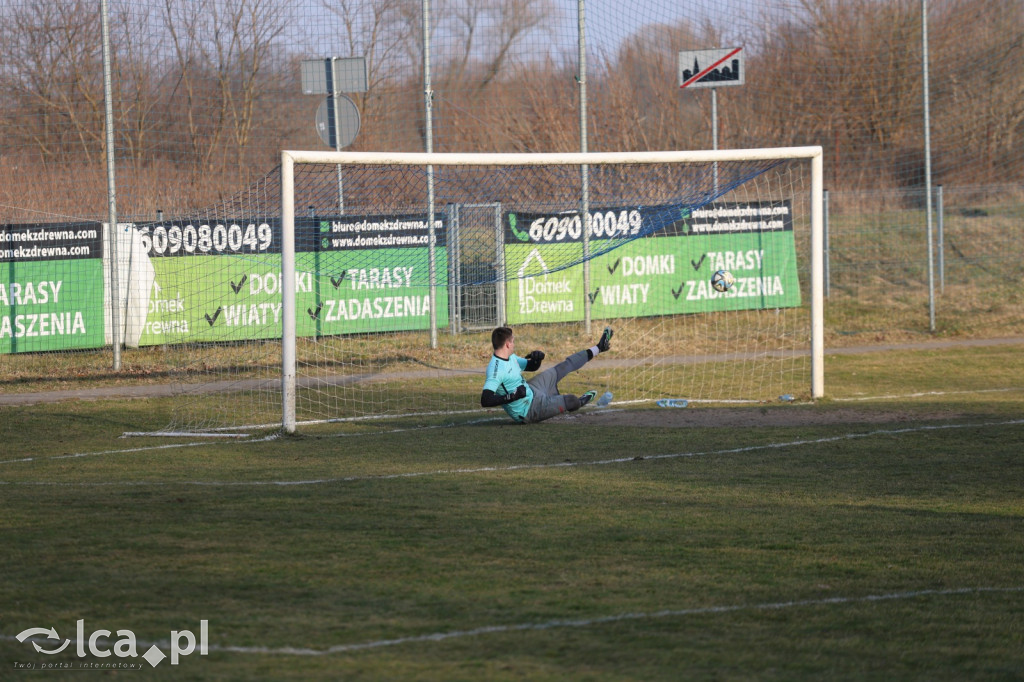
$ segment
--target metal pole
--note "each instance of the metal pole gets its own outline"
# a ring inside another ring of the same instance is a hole
[[[430,342],[430,348],[438,348],[438,343],[436,301],[437,301],[436,260],[436,238],[434,222],[435,202],[433,164],[426,166],[427,176],[428,206],[429,262]],[[433,153],[432,130],[432,94],[430,59],[430,0],[422,0],[423,67],[425,118],[425,150],[427,154]]]
[[[449,204],[445,211],[448,223],[447,247],[448,253],[448,301],[450,333],[454,335],[461,332],[461,303],[459,294],[460,288],[461,237],[459,223],[460,206],[456,204]]]
[[[583,250],[583,293],[585,333],[589,335],[591,331],[591,300],[589,295],[591,278],[589,234],[589,164],[582,164],[580,168],[581,174],[581,205],[580,214]],[[578,41],[579,93],[580,105],[579,109],[580,151],[584,154],[588,152],[588,140],[586,68],[585,11],[585,0],[578,0]]]
[[[107,0],[101,0],[101,29],[105,116],[106,158],[108,207],[108,241],[110,252],[110,293],[111,309],[110,313],[113,353],[113,370],[121,370],[121,336],[118,244],[113,119],[111,61],[109,22],[109,12]]]
[[[936,187],[937,192],[937,204],[936,208],[937,218],[937,249],[940,293],[944,293],[945,279],[944,254],[944,199],[943,186],[940,185]]]
[[[930,127],[929,61],[927,7],[927,0],[921,0],[922,22],[922,69],[925,153],[926,230],[928,253],[929,330],[934,332],[936,328],[934,254],[932,214],[932,181]]]
[[[718,127],[718,113],[717,88],[711,88],[712,115],[712,149],[718,151],[719,134]],[[714,194],[718,196],[719,180],[719,170],[718,161],[713,162],[713,180]]]
[[[333,102],[333,117],[335,136],[335,151],[339,152],[342,150],[341,139],[339,105],[339,99],[340,93],[336,90],[334,73],[335,69],[335,62],[339,57],[331,57],[329,61],[330,66],[329,81],[329,85]],[[338,192],[338,201],[339,215],[344,215],[343,181],[342,167],[340,163],[336,165],[336,169]]]
[[[497,321],[499,325],[505,325],[507,321],[505,286],[506,279],[504,257],[505,248],[504,241],[504,228],[502,222],[502,206],[500,202],[494,205],[494,222],[496,235],[496,272],[497,276],[496,301]]]

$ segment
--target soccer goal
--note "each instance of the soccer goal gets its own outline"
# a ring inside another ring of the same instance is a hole
[[[413,415],[480,414],[479,398],[493,326],[513,325],[520,354],[542,348],[551,363],[594,343],[606,325],[616,329],[612,349],[563,382],[563,392],[611,391],[614,404],[753,403],[823,396],[822,166],[819,146],[775,149],[575,154],[435,154],[283,151],[279,170],[246,194],[192,221],[212,234],[201,268],[182,258],[160,287],[183,300],[169,306],[196,311],[180,336],[159,341],[184,352],[189,395],[171,428],[201,430],[279,424],[287,433],[316,422],[360,422]],[[149,226],[148,249],[171,249],[167,233],[176,227],[179,245],[189,225]],[[717,270],[730,271],[735,284],[723,294],[710,285]]]

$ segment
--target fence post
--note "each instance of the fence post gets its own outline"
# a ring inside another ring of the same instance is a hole
[[[108,207],[108,239],[110,268],[109,279],[111,308],[110,313],[111,334],[113,351],[112,367],[115,372],[121,370],[121,356],[122,326],[120,313],[121,301],[119,282],[118,229],[116,200],[117,196],[116,188],[113,119],[113,97],[110,34],[109,27],[109,10],[107,0],[101,0],[101,32],[105,114],[104,119],[106,155]]]
[[[577,7],[578,73],[580,153],[588,153],[588,110],[585,14],[585,0],[578,0]],[[589,335],[591,331],[591,301],[589,296],[591,277],[590,246],[588,225],[589,209],[589,165],[583,163],[580,167],[581,181],[580,217],[581,224],[583,257],[583,290],[584,324],[585,333]]]
[[[944,257],[944,212],[943,189],[943,185],[937,185],[936,205],[937,219],[937,249],[940,293],[944,293],[945,280]]]
[[[426,167],[427,187],[427,214],[429,249],[428,269],[429,273],[430,327],[430,348],[434,349],[438,348],[437,305],[436,238],[434,221],[435,203],[434,168],[432,164]],[[433,152],[432,121],[432,104],[433,98],[431,68],[430,0],[422,0],[423,76],[423,86],[425,121],[425,151],[429,154]]]
[[[928,7],[927,0],[921,0],[922,46],[921,50],[922,68],[923,112],[925,167],[926,234],[928,261],[929,331],[936,331],[936,315],[933,228],[932,203],[932,176],[930,122],[929,59],[928,22]]]

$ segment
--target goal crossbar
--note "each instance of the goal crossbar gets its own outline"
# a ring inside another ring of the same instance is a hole
[[[282,151],[282,163],[349,164],[369,165],[462,166],[506,165],[511,166],[628,164],[689,163],[758,160],[809,159],[822,158],[821,146],[798,146],[794,147],[707,150],[567,153],[434,153],[412,152],[336,152],[293,150]]]

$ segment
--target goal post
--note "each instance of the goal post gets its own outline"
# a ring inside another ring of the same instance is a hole
[[[498,287],[508,286],[508,279],[543,279],[597,257],[612,257],[614,250],[670,227],[681,235],[690,233],[688,219],[710,206],[726,212],[755,214],[765,206],[784,214],[794,194],[804,194],[809,214],[809,321],[803,354],[810,358],[809,386],[804,389],[812,399],[824,396],[823,202],[822,149],[818,146],[735,150],[592,153],[491,154],[282,151],[280,174],[281,242],[281,393],[283,430],[289,434],[297,430],[297,280],[296,222],[297,188],[295,167],[318,166],[363,171],[364,176],[344,183],[356,192],[369,187],[385,199],[378,205],[346,197],[345,208],[355,216],[384,216],[421,205],[419,212],[429,229],[427,276],[419,275],[414,283],[412,266],[361,268],[359,277],[378,269],[377,278],[406,278],[405,285],[429,289],[431,338],[435,338],[438,315],[434,302],[442,285],[435,257],[435,219],[415,191],[405,190],[405,173],[428,168],[448,177],[449,193],[438,195],[438,201],[494,201],[508,204],[507,227],[518,237],[525,233],[516,222],[518,215],[553,214],[546,222],[536,217],[531,228],[556,241],[564,238],[566,251],[552,258],[551,243],[535,247]],[[745,199],[743,187],[785,162],[809,163],[809,187],[800,182],[770,184],[770,190]],[[588,326],[591,304],[610,290],[625,299],[643,293],[635,314],[663,319],[672,315],[666,306],[648,306],[643,285],[585,293]],[[577,188],[558,186],[554,180],[588,168],[588,210],[583,216]],[[723,263],[759,263],[765,252],[754,249],[741,252],[710,252]],[[765,307],[772,309],[770,278],[747,277],[752,297],[768,302]],[[568,256],[570,240],[586,241],[604,229],[600,245],[575,249],[584,255]],[[359,235],[360,226],[341,225],[356,236],[346,236],[342,243],[367,244],[371,238]],[[635,263],[670,263],[675,275],[676,258],[636,255]],[[722,337],[760,336],[761,332],[738,325]],[[758,351],[765,357],[789,356],[795,351],[765,347]],[[699,298],[705,290],[690,280],[686,294]],[[374,233],[372,239],[386,245],[403,239]],[[681,266],[696,271],[706,263],[703,256]],[[712,165],[722,178],[710,183],[707,170]],[[670,293],[679,301],[686,281]],[[740,309],[721,300],[716,310]],[[620,266],[612,259],[606,269],[612,274]],[[780,336],[801,336],[804,332],[780,331]],[[748,222],[733,231],[751,233]],[[529,235],[516,247],[530,247]],[[385,286],[372,278],[365,286]],[[529,175],[517,185],[517,173]],[[517,169],[545,169],[533,174]],[[334,276],[344,282],[345,270]],[[710,236],[720,223],[706,229]],[[555,291],[559,283],[544,284]]]
[[[282,411],[282,427],[286,433],[294,433],[296,429],[296,316],[295,212],[294,157],[286,152],[282,154],[281,173],[281,258],[281,290],[282,294],[281,317],[282,331],[281,354],[282,358],[281,389]]]

